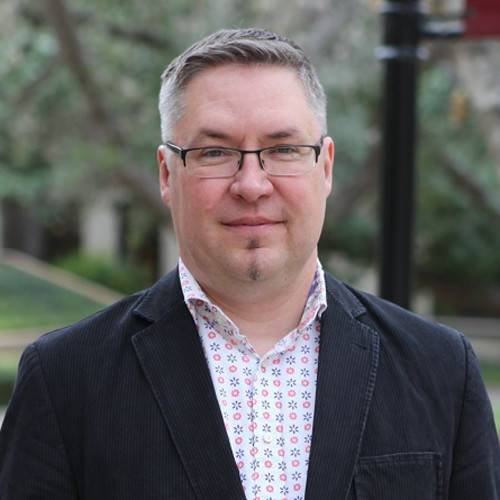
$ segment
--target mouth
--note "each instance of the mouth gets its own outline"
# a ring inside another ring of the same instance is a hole
[[[260,226],[273,225],[281,223],[283,221],[270,219],[262,217],[243,217],[223,222],[223,225],[234,227],[241,226],[256,227]]]
[[[284,221],[271,219],[263,217],[243,217],[222,222],[223,226],[232,231],[242,233],[246,233],[265,232],[273,229],[284,223]]]

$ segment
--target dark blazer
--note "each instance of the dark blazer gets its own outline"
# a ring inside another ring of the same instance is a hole
[[[173,271],[148,290],[128,298],[72,326],[45,335],[24,351],[15,390],[5,418],[0,439],[0,499],[5,500],[37,499],[136,500],[163,499],[236,500],[245,498],[195,324],[183,301],[178,275]],[[323,315],[315,413],[306,496],[308,500],[344,499],[371,500],[492,500],[500,498],[500,452],[491,409],[474,354],[464,336],[450,329],[424,320],[389,303],[351,289],[327,275],[328,308]]]

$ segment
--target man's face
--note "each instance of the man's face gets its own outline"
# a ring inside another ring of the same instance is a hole
[[[245,155],[243,166],[234,177],[213,179],[196,178],[188,173],[180,158],[161,146],[158,151],[162,199],[171,210],[181,257],[200,284],[210,289],[257,281],[274,280],[278,283],[288,283],[290,276],[311,271],[315,268],[317,245],[324,219],[326,199],[331,189],[332,178],[333,144],[330,138],[325,138],[317,165],[309,173],[295,177],[269,177],[260,167],[256,154]],[[200,72],[187,86],[184,97],[186,106],[183,116],[173,130],[172,142],[184,148],[208,146],[224,146],[245,149],[258,149],[279,144],[317,144],[321,134],[321,129],[311,110],[300,81],[292,70],[275,66],[257,66],[225,65]]]

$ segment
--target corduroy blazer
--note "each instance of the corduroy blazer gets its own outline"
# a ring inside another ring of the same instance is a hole
[[[5,500],[154,500],[159,499],[237,500],[245,498],[197,331],[183,300],[178,274],[174,271],[145,291],[132,296],[72,326],[44,335],[25,350],[21,360],[17,382],[0,434],[0,499]],[[436,500],[494,500],[500,498],[500,450],[490,405],[475,356],[464,336],[454,330],[426,321],[394,305],[352,289],[326,275],[328,307],[323,313],[313,434],[306,492],[306,500]]]

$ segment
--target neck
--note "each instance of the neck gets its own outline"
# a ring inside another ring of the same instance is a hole
[[[297,273],[290,272],[279,284],[262,282],[254,283],[247,283],[245,287],[239,284],[238,293],[224,293],[235,289],[231,287],[214,288],[209,285],[200,283],[207,296],[227,314],[238,327],[241,333],[246,336],[259,355],[265,354],[282,338],[297,327],[302,315],[316,268],[316,255],[309,263]]]

